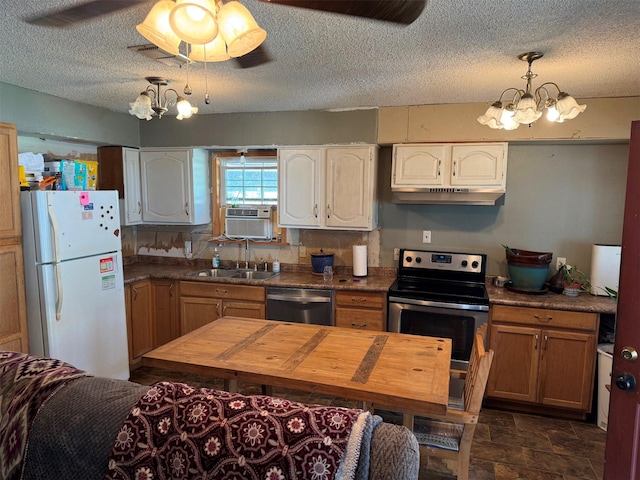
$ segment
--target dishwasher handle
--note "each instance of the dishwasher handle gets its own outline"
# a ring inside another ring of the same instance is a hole
[[[331,303],[331,297],[313,296],[294,296],[287,294],[267,294],[267,300],[272,300],[283,301],[302,304],[317,303]]]

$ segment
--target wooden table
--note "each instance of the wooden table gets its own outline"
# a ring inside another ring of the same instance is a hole
[[[237,380],[324,394],[392,407],[399,410],[420,413],[445,413],[448,404],[451,350],[451,340],[422,336],[262,320],[226,316],[168,343],[144,355],[142,365],[227,379],[233,391],[237,386]]]

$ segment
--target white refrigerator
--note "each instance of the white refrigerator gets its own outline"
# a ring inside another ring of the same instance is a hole
[[[97,376],[121,379],[129,379],[128,352],[118,198],[117,191],[34,191],[21,193],[29,345],[31,354],[59,359]]]

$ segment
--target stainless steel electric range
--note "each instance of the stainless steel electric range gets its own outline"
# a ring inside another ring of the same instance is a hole
[[[488,321],[489,301],[485,286],[487,258],[485,254],[452,253],[435,251],[400,249],[397,281],[390,287],[388,298],[388,330],[394,332],[448,338],[452,338],[452,368],[466,369],[472,348],[475,329]]]

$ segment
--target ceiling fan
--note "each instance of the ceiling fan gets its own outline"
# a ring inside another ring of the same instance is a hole
[[[259,0],[263,2],[323,11],[408,25],[417,19],[424,9],[427,0]],[[66,27],[76,23],[86,21],[124,9],[132,7],[148,0],[92,0],[75,6],[52,11],[25,19],[26,23],[50,27]],[[234,58],[240,68],[248,68],[257,66],[272,60],[264,46],[260,46],[253,51],[241,57]]]

